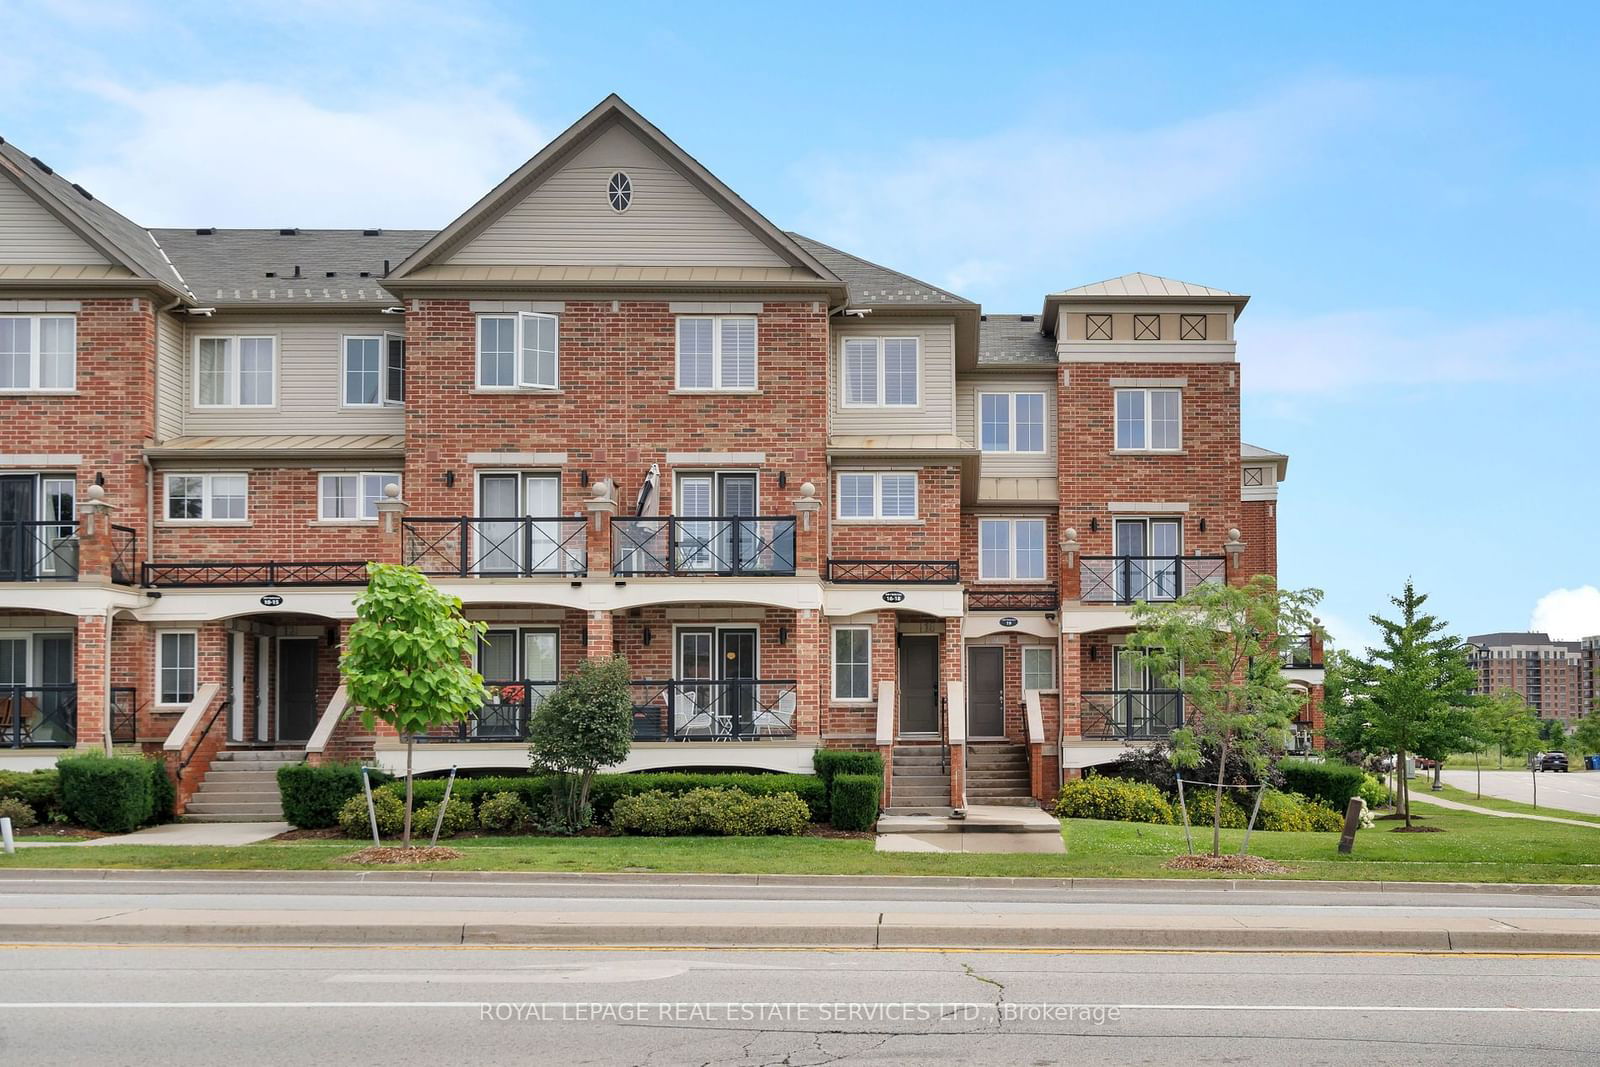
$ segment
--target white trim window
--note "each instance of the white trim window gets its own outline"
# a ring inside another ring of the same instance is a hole
[[[920,359],[919,342],[916,337],[892,337],[888,338],[845,338],[841,351],[841,402],[843,407],[917,407],[920,402]]]
[[[873,472],[841,471],[838,475],[838,495],[837,515],[840,520],[879,521],[913,520],[917,517],[917,472]]]
[[[319,522],[372,522],[378,518],[377,504],[383,497],[384,488],[391,484],[400,486],[401,474],[394,472],[338,472],[319,474]]]
[[[1046,452],[1045,435],[1046,427],[1045,396],[1044,392],[979,392],[978,399],[981,451],[1000,453],[1027,453],[1042,454]]]
[[[76,318],[71,315],[0,315],[0,392],[67,392],[75,389],[76,353]]]
[[[386,333],[373,335],[348,335],[343,338],[342,403],[347,407],[398,405],[404,400],[404,338],[396,334]]]
[[[194,388],[193,403],[196,408],[269,407],[276,404],[276,337],[270,336],[204,336],[196,338],[194,358]]]
[[[1176,451],[1182,448],[1181,404],[1181,390],[1172,388],[1142,389],[1115,390],[1115,449],[1120,450],[1145,451]]]
[[[156,636],[156,658],[155,667],[158,705],[168,707],[185,705],[193,701],[197,686],[197,631],[159,631]]]
[[[685,316],[677,317],[677,388],[683,390],[750,391],[757,388],[757,319],[749,316]]]
[[[836,626],[833,630],[833,646],[832,667],[833,673],[832,700],[840,702],[863,702],[871,699],[871,628],[867,626]]]
[[[979,580],[1041,581],[1046,578],[1045,519],[982,518],[979,522]]]
[[[247,515],[248,475],[241,473],[169,473],[164,476],[165,504],[164,516],[167,522],[225,523],[246,521]]]
[[[1021,650],[1021,665],[1022,687],[1024,691],[1056,691],[1059,687],[1056,679],[1054,648],[1046,645],[1024,645]]]
[[[559,368],[558,349],[559,319],[555,314],[525,312],[516,314],[479,314],[477,321],[477,387],[481,389],[555,389],[559,387]]]

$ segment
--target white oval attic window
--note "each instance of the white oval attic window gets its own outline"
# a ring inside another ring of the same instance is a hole
[[[608,186],[608,198],[613,209],[618,212],[623,212],[628,208],[631,202],[632,192],[630,179],[625,173],[617,172],[611,176]]]

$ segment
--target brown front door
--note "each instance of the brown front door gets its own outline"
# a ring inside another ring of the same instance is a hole
[[[969,736],[973,738],[992,738],[1004,736],[1003,666],[1004,648],[974,645],[968,651],[967,699],[969,721]]]
[[[938,674],[938,637],[931,635],[901,635],[899,652],[900,734],[939,734]]]
[[[278,680],[279,686],[277,739],[281,741],[300,742],[308,740],[314,728],[317,716],[316,688],[318,640],[313,638],[283,638],[278,640]]]

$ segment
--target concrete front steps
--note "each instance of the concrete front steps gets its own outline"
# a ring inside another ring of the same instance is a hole
[[[890,805],[886,810],[892,814],[946,815],[950,814],[950,776],[944,761],[943,747],[938,744],[896,744],[892,750],[891,763],[891,788]]]
[[[966,756],[968,805],[985,805],[1037,807],[1037,800],[1032,796],[1029,758],[1026,746],[1002,742],[969,742]]]
[[[182,818],[188,822],[282,822],[283,815],[276,775],[280,766],[301,762],[305,753],[299,748],[233,748],[218,753],[197,790],[191,798]]]

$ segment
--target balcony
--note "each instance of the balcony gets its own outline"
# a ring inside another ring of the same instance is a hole
[[[1321,647],[1313,645],[1311,634],[1290,637],[1287,646],[1280,652],[1282,668],[1286,669],[1301,670],[1322,669],[1324,665]]]
[[[1084,740],[1119,741],[1131,744],[1165,738],[1183,725],[1183,694],[1173,690],[1119,690],[1083,692],[1080,714],[1080,735]]]
[[[1053,585],[1004,586],[972,586],[967,589],[967,610],[972,611],[1003,611],[1054,612],[1059,609],[1059,597],[1057,587]]]
[[[542,701],[559,684],[554,680],[518,680],[514,681],[485,681],[484,685],[491,698],[477,712],[451,727],[447,727],[416,738],[417,742],[525,742],[528,737],[528,729],[534,711]]]
[[[115,584],[134,585],[139,576],[137,549],[137,532],[132,528],[114,524],[111,528],[112,551],[111,566],[111,578]]]
[[[827,581],[839,584],[956,584],[960,582],[959,561],[828,559],[826,577]]]
[[[587,576],[586,518],[566,516],[547,518],[525,517],[409,517],[402,520],[403,561],[431,577],[492,578],[521,577],[550,577],[581,578]]]
[[[1224,582],[1226,578],[1226,558],[1222,556],[1084,556],[1080,558],[1080,600],[1084,603],[1132,604],[1139,601],[1151,602],[1172,601],[1204,582]]]
[[[0,748],[20,749],[34,747],[74,747],[76,740],[77,710],[77,684],[59,684],[38,686],[0,686]]]
[[[614,518],[611,523],[612,549],[612,574],[619,577],[648,576],[695,576],[766,577],[795,575],[795,516],[695,518],[691,517]]]
[[[716,680],[681,680],[633,681],[634,741],[715,741],[728,742],[791,739],[795,737],[796,682],[792,680],[734,679]]]
[[[79,573],[79,544],[76,521],[28,521],[14,520],[0,524],[0,581],[74,581]]]
[[[367,561],[272,561],[147,562],[142,566],[143,584],[151,588],[216,588],[240,586],[303,587],[361,586],[367,584]]]

